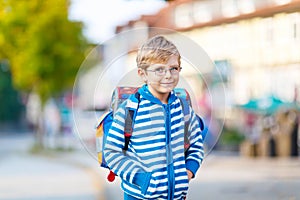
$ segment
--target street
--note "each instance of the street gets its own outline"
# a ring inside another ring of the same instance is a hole
[[[226,199],[224,200],[237,199],[250,200],[254,199],[259,200],[293,200],[300,199],[300,159],[281,158],[279,159],[261,158],[253,158],[231,157],[211,155],[212,156],[208,156],[197,177],[191,184],[189,195],[189,200],[206,199]]]
[[[98,199],[101,194],[101,188],[95,180],[95,178],[100,176],[93,171],[94,161],[84,152],[79,150],[71,153],[59,152],[55,154],[32,154],[29,151],[33,143],[33,136],[29,134],[21,134],[12,136],[0,137],[0,144],[0,199],[3,200],[12,199],[45,200],[92,199]],[[77,156],[78,154],[83,164],[77,163],[71,156]]]
[[[28,151],[32,144],[33,140],[33,136],[29,134],[24,134],[20,135],[0,137],[0,200],[21,200],[25,199],[32,200],[98,200],[118,200],[122,199],[122,193],[119,187],[119,179],[113,183],[108,183],[105,177],[107,173],[106,169],[99,168],[97,162],[83,147],[70,152],[58,152],[55,154],[33,154]],[[217,152],[212,152],[205,160],[195,179],[191,181],[188,199],[193,200],[205,199],[214,200],[220,199],[225,200],[245,199],[268,200],[293,200],[300,199],[300,162],[299,158],[246,158],[235,155]]]

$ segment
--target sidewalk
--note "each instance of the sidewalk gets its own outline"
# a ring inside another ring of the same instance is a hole
[[[30,154],[27,150],[32,138],[0,138],[0,200],[100,200],[121,200],[123,195],[119,185],[120,183],[118,179],[113,183],[108,183],[106,180],[107,170],[100,168],[95,158],[87,152],[84,148],[74,151],[47,155],[41,154]],[[300,199],[300,158],[282,158],[244,158],[239,156],[225,155],[213,151],[205,160],[195,179],[191,181],[190,186],[188,200],[197,200],[201,199],[214,200],[234,200],[239,199],[248,200],[293,200]]]
[[[33,154],[28,151],[33,141],[31,136],[25,135],[27,136],[20,135],[20,137],[16,136],[8,137],[0,137],[0,199],[3,200],[84,200],[95,200],[102,199],[102,187],[98,181],[100,174],[97,174],[93,167],[93,166],[97,166],[92,159],[88,156],[86,152],[82,150],[78,150],[73,152],[68,152],[52,154]]]
[[[251,158],[241,157],[236,154],[236,155],[213,152],[205,160],[195,179],[191,181],[189,191],[188,200],[197,200],[201,199],[210,200],[235,200],[239,199],[248,200],[295,200],[300,199],[300,158]],[[104,189],[103,195],[99,200],[119,200],[123,199],[123,193],[120,188],[119,184],[120,184],[119,178],[116,178],[116,181],[112,183],[108,183],[106,180],[107,170],[97,167],[93,169],[101,178],[99,184],[103,191]],[[72,159],[69,157],[70,159],[79,163],[85,160],[83,159],[78,160],[79,156]]]
[[[248,158],[237,156],[221,156],[217,154],[213,154],[207,157],[196,178],[191,182],[189,194],[189,200],[205,199],[214,200],[220,199],[225,200],[233,200],[237,199],[250,200],[293,200],[300,199],[300,158]]]
[[[123,200],[123,193],[120,187],[120,181],[117,176],[114,182],[107,182],[107,175],[109,174],[109,170],[100,167],[96,158],[84,149],[81,151],[77,151],[70,154],[69,153],[65,153],[58,155],[55,159],[72,166],[80,168],[85,170],[90,175],[89,177],[93,184],[93,186],[96,190],[97,195],[94,197],[87,200]],[[83,199],[81,200],[85,200],[87,199]]]

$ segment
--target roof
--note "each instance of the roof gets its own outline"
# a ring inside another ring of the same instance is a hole
[[[129,21],[123,25],[117,26],[116,29],[116,33],[120,32],[124,29],[132,27],[138,22],[145,22],[148,27],[154,27],[170,29],[180,31],[185,31],[190,30],[196,28],[200,28],[210,26],[214,26],[226,23],[233,23],[240,20],[249,19],[257,17],[269,17],[279,13],[289,13],[293,12],[300,11],[300,0],[292,0],[286,4],[280,5],[273,3],[276,1],[260,1],[259,0],[260,4],[256,5],[255,11],[248,13],[244,14],[240,14],[236,16],[232,17],[227,17],[220,15],[216,16],[211,20],[207,22],[198,23],[194,23],[190,26],[182,28],[176,26],[174,18],[175,9],[179,6],[184,4],[186,5],[190,4],[191,5],[195,3],[206,3],[210,4],[212,2],[222,3],[217,1],[208,1],[180,0],[176,0],[170,2],[163,8],[153,15],[141,15],[139,19]],[[220,5],[216,6],[220,8]]]

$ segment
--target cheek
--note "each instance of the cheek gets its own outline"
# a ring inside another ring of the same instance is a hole
[[[179,81],[179,75],[178,77],[174,77],[174,84],[177,85]]]
[[[147,77],[147,81],[150,82],[148,81],[153,82],[158,82],[162,79],[161,78],[155,75],[150,75],[150,73]]]

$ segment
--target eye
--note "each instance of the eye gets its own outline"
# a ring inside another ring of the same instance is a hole
[[[170,68],[170,70],[171,72],[175,72],[179,71],[179,67],[178,66],[174,66]]]
[[[159,73],[163,73],[164,71],[164,69],[162,68],[158,68],[154,70]]]

